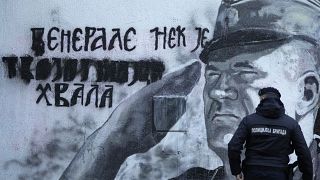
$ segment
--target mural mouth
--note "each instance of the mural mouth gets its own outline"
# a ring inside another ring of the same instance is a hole
[[[221,108],[221,102],[216,101],[216,102],[217,103],[213,102],[207,107],[209,107],[207,112],[206,113],[206,120],[209,122],[223,121],[228,120],[226,121],[230,123],[234,122],[237,122],[242,119],[242,114],[244,113],[239,110],[236,105],[228,107]],[[235,114],[239,114],[240,115],[235,115]]]
[[[216,113],[211,119],[211,124],[210,126],[213,131],[213,132],[215,135],[213,136],[220,135],[224,135],[228,133],[234,133],[235,130],[239,123],[241,118],[239,116],[229,113]],[[223,136],[222,136],[218,138],[223,138]]]
[[[240,119],[240,117],[231,113],[216,113],[212,116],[211,120],[210,129],[208,137],[209,139],[209,143],[213,149],[219,148],[222,150],[227,150],[227,145],[234,133]]]
[[[230,113],[215,113],[212,118],[211,121],[215,121],[219,119],[231,118],[229,119],[232,120],[236,121],[240,120],[240,117]]]

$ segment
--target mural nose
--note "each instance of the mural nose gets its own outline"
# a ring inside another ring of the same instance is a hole
[[[232,85],[230,85],[230,80],[231,80],[225,73],[221,75],[220,82],[219,81],[216,85],[218,86],[213,87],[211,91],[209,93],[209,97],[213,99],[227,99],[236,100],[238,97],[238,92],[236,88],[232,87]]]
[[[234,88],[228,88],[224,91],[226,91],[226,94],[229,99],[236,100],[238,97],[238,91]]]
[[[209,92],[209,97],[213,99],[227,99],[236,100],[238,97],[238,91],[234,88],[229,88],[225,89],[215,89],[211,90],[210,94]]]

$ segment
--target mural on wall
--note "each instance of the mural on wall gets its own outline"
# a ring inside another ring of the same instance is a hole
[[[182,6],[180,1],[166,2],[116,2],[121,16],[117,16],[115,7],[105,16],[107,6],[114,7],[113,2],[103,2],[95,1],[91,4],[69,4],[68,11],[61,12],[63,7],[52,9],[49,14],[50,23],[43,24],[30,20],[23,23],[25,28],[15,29],[19,20],[3,29],[2,37],[4,50],[0,51],[2,59],[1,70],[1,108],[4,112],[0,115],[3,152],[0,160],[1,164],[0,179],[59,179],[63,180],[114,179],[234,179],[229,168],[227,153],[227,145],[242,118],[254,111],[259,102],[258,91],[261,87],[272,86],[280,90],[287,114],[294,118],[299,122],[313,158],[315,180],[320,179],[319,160],[320,146],[320,119],[318,114],[320,90],[319,62],[320,58],[320,2],[316,0],[222,0],[224,1],[210,0],[195,2],[189,1]],[[10,8],[18,6],[15,2],[2,2],[3,12],[1,22],[8,23]],[[77,22],[69,12],[95,7],[101,5],[96,12],[88,12],[80,13]],[[115,19],[111,27],[98,24],[110,16]],[[18,35],[11,37],[4,36],[10,30],[14,30],[26,36]],[[61,2],[54,4],[38,4],[38,6],[51,8],[67,2]],[[300,169],[295,169],[294,179],[301,179]],[[165,8],[161,10],[151,3],[158,3]],[[293,153],[290,157],[290,163],[297,159]],[[97,21],[82,15],[87,14],[97,18]],[[155,19],[163,17],[170,17],[168,21]],[[72,25],[68,24],[68,17],[75,21]],[[21,42],[13,42],[11,38],[17,39],[22,38]],[[177,7],[185,7],[182,11],[176,11]],[[153,18],[144,14],[153,14]],[[172,2],[172,6],[165,6]]]

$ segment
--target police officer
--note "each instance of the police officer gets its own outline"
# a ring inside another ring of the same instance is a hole
[[[289,159],[288,155],[292,153],[294,149],[298,159],[298,165],[300,170],[303,174],[302,176],[303,180],[311,180],[313,176],[313,171],[311,155],[299,125],[295,120],[284,113],[285,111],[284,106],[280,99],[281,95],[279,91],[272,87],[260,89],[258,94],[260,97],[260,102],[256,110],[256,112],[243,118],[237,130],[228,144],[228,154],[231,172],[238,179],[243,179],[243,174],[245,180],[284,180],[289,179],[287,170]],[[245,158],[241,165],[241,151],[243,148],[245,142]]]

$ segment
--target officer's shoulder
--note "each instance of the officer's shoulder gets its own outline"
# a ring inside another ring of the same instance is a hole
[[[290,116],[286,114],[284,114],[283,113],[282,118],[284,118],[288,121],[292,123],[297,123],[297,121],[293,118]]]
[[[259,116],[255,113],[253,113],[248,115],[243,119],[252,119],[257,117]]]
[[[298,123],[295,119],[290,116],[286,114],[285,114],[281,117],[284,118],[287,125],[289,125],[289,123],[292,128],[296,128],[299,124]]]
[[[244,117],[243,120],[244,121],[246,122],[251,121],[257,118],[257,114],[255,113],[251,113],[253,114],[250,114]]]

